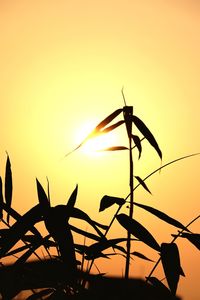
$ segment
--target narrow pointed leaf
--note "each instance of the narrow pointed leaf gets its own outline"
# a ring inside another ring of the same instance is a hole
[[[179,236],[185,238],[191,242],[199,251],[200,249],[200,234],[193,234],[187,233],[183,233]],[[176,236],[178,235],[174,235],[172,236]]]
[[[78,218],[84,220],[90,224],[96,231],[101,237],[105,237],[104,236],[100,230],[98,228],[95,223],[96,222],[92,220],[86,213],[81,210],[77,208],[73,208],[73,209],[70,214],[71,217]]]
[[[3,217],[3,201],[4,203],[3,196],[2,183],[2,179],[0,176],[0,219],[4,218]]]
[[[105,127],[107,125],[122,112],[123,109],[118,109],[112,113],[97,125],[95,129],[98,131]]]
[[[96,235],[92,233],[90,233],[81,229],[78,228],[72,225],[70,225],[70,229],[75,232],[79,234],[83,235],[83,236],[93,240],[100,241],[101,239],[101,237]]]
[[[4,238],[4,243],[2,247],[0,249],[0,258],[4,256],[19,240],[23,238],[27,231],[32,230],[33,226],[38,222],[42,220],[42,213],[41,206],[37,205],[32,208],[26,213],[10,227],[8,233]]]
[[[77,194],[78,190],[78,186],[77,184],[69,199],[67,204],[67,208],[70,209],[74,207],[76,202]]]
[[[179,280],[180,274],[182,273],[181,270],[179,251],[177,245],[174,243],[162,243],[161,246],[161,259],[163,267],[168,284],[169,287],[173,295],[177,294],[176,293],[177,288]]]
[[[122,198],[109,196],[107,195],[106,195],[101,199],[100,204],[99,212],[103,211],[107,208],[111,207],[114,204],[118,204],[116,205],[122,206],[125,202],[126,201]]]
[[[134,176],[142,186],[145,190],[151,194],[151,192],[148,188],[145,182],[138,176]]]
[[[144,136],[157,152],[161,160],[162,158],[162,153],[157,143],[157,142],[152,134],[145,124],[144,124],[142,120],[141,120],[136,116],[134,115],[132,119],[135,125]]]
[[[12,176],[11,165],[10,160],[8,154],[7,156],[6,166],[5,179],[5,201],[8,206],[11,207],[12,197],[12,188],[13,190],[12,181]],[[9,219],[10,215],[8,213],[7,215],[7,221],[9,224]]]
[[[87,141],[92,138],[97,136],[103,134],[103,131],[100,131],[107,125],[116,117],[122,112],[122,109],[119,109],[115,111],[107,117],[96,126],[86,137],[77,147],[70,152],[65,155],[65,157],[77,150]]]
[[[126,122],[122,120],[120,121],[119,121],[116,123],[108,127],[107,127],[100,132],[104,133],[107,133],[113,130],[121,125],[125,123]]]
[[[140,138],[137,136],[132,134],[132,136],[133,142],[134,142],[136,147],[137,147],[139,154],[138,160],[139,159],[140,159],[142,151],[142,147]]]
[[[181,223],[175,219],[169,216],[161,211],[149,206],[137,203],[138,202],[134,202],[134,206],[135,205],[141,208],[142,208],[151,213],[157,217],[171,225],[172,225],[183,230],[189,231],[190,232],[188,228],[187,228]]]
[[[154,262],[154,261],[150,259],[141,253],[136,251],[132,252],[131,254],[140,258],[144,260],[145,260],[149,261]]]
[[[97,150],[98,152],[105,151],[115,151],[128,150],[128,148],[124,146],[112,146],[114,147],[110,147],[103,149]]]
[[[37,190],[39,202],[44,212],[50,207],[50,205],[48,197],[45,192],[42,186],[36,177]]]
[[[131,218],[125,214],[120,214],[116,217],[118,221],[128,232],[129,232],[135,236],[137,238],[142,241],[150,247],[156,250],[156,251],[160,251],[160,246],[151,234],[145,227],[135,220]]]
[[[25,299],[28,300],[37,300],[44,299],[41,297],[44,297],[50,295],[54,292],[55,292],[55,289],[51,288],[47,288],[49,289],[42,290],[38,292],[36,292],[28,297],[28,298]],[[46,299],[47,299],[49,298],[44,298]]]

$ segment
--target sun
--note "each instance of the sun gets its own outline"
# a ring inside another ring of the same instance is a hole
[[[115,132],[110,132],[105,134],[92,138],[88,140],[80,147],[80,151],[85,154],[88,155],[93,156],[97,156],[105,154],[105,151],[102,151],[105,149],[116,145],[118,140],[117,135]],[[88,121],[82,126],[79,129],[75,135],[76,144],[78,145],[81,144],[88,135],[95,127],[97,123],[97,122],[92,121]]]

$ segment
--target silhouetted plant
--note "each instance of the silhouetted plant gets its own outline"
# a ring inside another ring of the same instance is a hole
[[[0,291],[4,300],[9,300],[19,293],[23,284],[24,274],[22,270],[26,262],[33,254],[40,262],[44,260],[37,252],[38,248],[42,247],[50,261],[56,260],[62,264],[60,271],[65,279],[59,277],[57,284],[40,291],[32,290],[33,294],[26,299],[33,299],[64,299],[81,295],[85,297],[87,276],[90,272],[96,258],[103,257],[107,258],[111,255],[123,255],[125,259],[125,280],[129,280],[129,268],[131,255],[149,261],[153,261],[142,253],[135,251],[131,252],[131,243],[136,241],[144,243],[160,254],[159,258],[146,280],[158,290],[163,291],[168,295],[166,299],[171,299],[175,296],[180,276],[185,276],[180,261],[178,246],[175,242],[177,238],[183,238],[189,240],[199,251],[200,247],[200,234],[192,233],[188,227],[200,217],[199,215],[186,226],[156,208],[136,202],[134,198],[134,192],[140,185],[146,192],[151,193],[145,181],[162,169],[176,162],[200,154],[198,153],[182,157],[163,165],[149,174],[144,179],[134,174],[133,150],[137,149],[139,154],[139,160],[142,153],[142,140],[146,139],[156,151],[162,160],[162,153],[155,138],[143,121],[134,114],[132,106],[127,106],[124,98],[125,106],[113,112],[97,125],[91,133],[72,152],[79,149],[87,140],[114,130],[120,126],[125,125],[129,147],[121,146],[114,146],[103,150],[106,151],[118,151],[127,150],[129,157],[129,194],[124,198],[106,195],[101,199],[99,210],[101,212],[115,204],[119,207],[108,225],[103,225],[93,220],[83,211],[75,207],[78,191],[77,185],[65,205],[51,206],[49,185],[47,181],[47,194],[37,178],[36,184],[39,203],[33,207],[22,216],[12,207],[12,174],[9,156],[7,156],[4,185],[0,176],[0,217],[4,228],[0,229],[0,259],[10,256],[15,258],[13,265],[13,271],[9,273],[9,280],[0,276]],[[134,206],[139,207],[165,222],[178,228],[178,233],[173,235],[172,243],[158,243],[149,230],[134,218]],[[127,231],[127,238],[121,237],[113,239],[107,239],[107,235],[115,219]],[[152,276],[155,269],[161,260],[169,289],[160,280]],[[69,223],[71,218],[83,220],[89,224],[94,230],[95,234],[82,229]],[[90,245],[74,243],[74,232],[93,241]],[[42,235],[35,225],[42,221],[47,231],[47,235]],[[120,213],[121,208],[129,204],[129,214]],[[111,125],[109,124],[122,113],[123,119]],[[134,134],[133,125],[137,128],[143,136],[142,138]],[[104,249],[113,248],[113,253],[105,254]],[[84,269],[85,260],[87,264],[85,276],[81,273]],[[51,248],[55,248],[58,254],[52,254]],[[77,261],[77,255],[82,256],[82,261]],[[126,242],[126,249],[119,244]],[[0,271],[5,268],[2,261],[2,267]],[[14,222],[10,223],[11,217]],[[133,181],[135,177],[137,184]],[[104,276],[100,272],[99,276]]]

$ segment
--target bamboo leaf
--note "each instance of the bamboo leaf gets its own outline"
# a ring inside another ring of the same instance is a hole
[[[141,253],[136,251],[132,252],[131,254],[140,258],[144,260],[145,260],[149,261],[154,262],[154,261],[150,259]]]
[[[41,207],[40,205],[36,205],[26,213],[11,226],[9,230],[7,235],[4,237],[4,241],[3,245],[0,249],[0,258],[5,256],[4,255],[21,239],[22,239],[26,232],[33,229],[33,225],[38,222],[42,220],[42,218],[41,213],[42,215]]]
[[[74,207],[76,202],[77,194],[78,190],[78,186],[77,184],[69,199],[67,204],[67,208],[70,209]]]
[[[185,238],[189,241],[199,250],[200,250],[200,234],[184,233],[183,233],[178,237],[182,237]],[[178,235],[174,235],[172,236],[176,236]]]
[[[4,218],[3,217],[3,201],[4,203],[3,196],[2,183],[2,179],[0,175],[0,219]]]
[[[6,167],[5,178],[5,201],[8,206],[11,207],[12,197],[12,192],[13,188],[12,181],[12,176],[11,165],[10,160],[8,154],[7,155]],[[9,220],[10,216],[11,215],[7,214],[7,221],[9,224]]]
[[[137,203],[138,202],[134,202],[134,206],[135,205],[141,208],[142,208],[151,213],[157,217],[171,225],[172,225],[183,230],[189,231],[190,232],[188,228],[187,228],[181,223],[175,219],[169,216],[161,211],[149,206]]]
[[[142,186],[145,190],[151,194],[151,192],[148,188],[145,182],[138,176],[134,176]]]
[[[40,292],[33,292],[35,293],[31,295],[27,298],[25,299],[28,300],[38,300],[43,299],[41,298],[52,294],[55,290],[56,289],[51,288],[47,288],[47,289],[39,291]],[[46,297],[45,299],[47,299]]]
[[[137,147],[139,154],[138,160],[139,159],[140,159],[142,151],[142,147],[140,138],[137,136],[132,134],[132,136],[133,142],[134,142],[136,147]]]
[[[91,219],[86,213],[79,209],[74,207],[70,214],[70,217],[72,217],[84,220],[90,224],[96,231],[99,235],[99,236],[104,237],[104,236],[100,230],[98,228],[95,223],[97,223]]]
[[[124,146],[114,146],[112,147],[105,148],[103,149],[97,150],[98,152],[105,151],[118,151],[121,150],[119,151],[124,150],[128,150],[128,148]]]
[[[180,260],[179,251],[177,245],[174,243],[162,243],[161,246],[161,259],[166,278],[170,289],[172,294],[175,295],[176,293],[177,288],[179,280],[179,278],[182,272],[183,272],[180,264]]]
[[[95,129],[98,131],[105,127],[107,125],[122,112],[123,109],[118,109],[112,113],[97,125]]]
[[[103,130],[102,129],[107,125],[116,117],[122,112],[122,109],[118,109],[115,111],[98,124],[86,137],[77,147],[70,152],[65,155],[65,157],[77,150],[87,141],[92,138],[97,136],[103,134]]]
[[[108,127],[107,127],[100,132],[104,133],[107,133],[111,131],[125,123],[125,122],[126,121],[123,120],[119,121],[116,123]]]
[[[135,220],[124,214],[120,214],[116,217],[118,221],[129,233],[133,234],[136,238],[137,238],[142,241],[150,247],[158,251],[160,251],[160,246],[151,234],[145,227]]]
[[[134,115],[132,119],[135,125],[144,136],[149,142],[157,152],[161,160],[162,158],[162,153],[157,143],[157,142],[152,134],[145,124],[144,124],[142,120],[141,120],[136,116]]]
[[[70,229],[75,232],[84,236],[93,240],[100,241],[101,239],[101,237],[88,232],[78,228],[72,225],[70,225]]]
[[[39,202],[43,210],[43,214],[44,212],[45,214],[50,206],[50,203],[48,197],[45,192],[42,186],[36,177],[37,190]]]
[[[116,197],[106,195],[101,199],[100,204],[99,212],[103,211],[108,208],[112,206],[114,204],[118,204],[116,205],[122,206],[125,202],[126,201],[122,198]]]

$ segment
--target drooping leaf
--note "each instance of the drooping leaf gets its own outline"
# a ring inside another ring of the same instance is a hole
[[[142,186],[145,190],[151,194],[151,192],[148,188],[145,182],[138,176],[134,176]]]
[[[103,128],[107,125],[116,117],[122,112],[122,109],[118,109],[115,111],[98,124],[86,137],[77,147],[70,152],[65,155],[65,157],[77,150],[87,141],[92,138],[105,133],[103,133]]]
[[[28,300],[39,300],[44,298],[41,298],[49,295],[51,295],[54,291],[55,293],[55,289],[51,288],[47,288],[47,289],[42,290],[38,292],[33,292],[35,293],[31,295],[27,298],[25,299]],[[46,297],[45,299],[47,299]]]
[[[171,225],[175,226],[176,227],[187,231],[190,232],[188,228],[187,228],[181,223],[175,219],[171,217],[159,210],[152,207],[135,202],[134,201],[134,205],[138,206],[138,207],[142,208],[151,213],[157,217]]]
[[[118,221],[128,232],[132,234],[137,238],[142,241],[149,246],[154,249],[158,251],[160,251],[160,246],[151,234],[145,227],[135,220],[131,218],[125,214],[121,213],[123,214],[116,215],[118,216],[116,217]]]
[[[141,120],[136,116],[134,114],[132,119],[135,125],[148,141],[151,144],[158,154],[160,158],[161,160],[162,158],[162,153],[157,143],[157,142],[152,134],[145,124],[144,124],[142,120]]]
[[[3,196],[2,183],[2,179],[0,175],[0,219],[4,218],[3,217],[3,201],[4,203]]]
[[[102,149],[97,150],[98,152],[105,151],[115,151],[128,150],[128,148],[124,146],[114,146],[110,147]]]
[[[101,199],[100,204],[99,212],[103,211],[107,208],[111,207],[114,204],[118,204],[116,205],[122,206],[125,202],[126,201],[122,198],[116,197],[106,195]]]
[[[124,118],[127,132],[128,137],[131,138],[132,136],[132,123],[133,111],[133,107],[131,106],[124,106],[123,109]]]
[[[107,133],[115,129],[121,125],[125,123],[125,122],[126,121],[122,120],[120,121],[119,121],[116,123],[108,127],[107,127],[100,132],[104,133]]]
[[[12,197],[12,192],[13,188],[12,181],[12,176],[11,165],[10,160],[8,154],[7,155],[6,167],[5,178],[5,201],[8,206],[11,207]],[[9,219],[10,215],[8,213],[7,215],[7,221],[9,224]]]
[[[138,160],[139,159],[140,159],[142,151],[142,147],[140,138],[137,136],[132,134],[132,136],[133,142],[134,142],[136,147],[137,147],[139,154]]]
[[[67,208],[70,209],[74,207],[75,205],[76,200],[78,191],[78,186],[77,184],[69,199],[67,204]]]
[[[39,202],[43,210],[43,213],[47,213],[46,212],[50,206],[50,203],[48,197],[45,192],[42,186],[36,177],[37,190]]]
[[[144,260],[145,260],[149,261],[154,262],[154,261],[150,259],[141,253],[136,251],[132,252],[131,254],[140,258]]]
[[[185,238],[191,242],[199,251],[200,249],[200,234],[187,233],[183,233],[178,237],[181,237]],[[174,235],[172,236],[176,236],[178,235]]]
[[[166,278],[170,289],[172,294],[175,295],[176,293],[177,288],[179,280],[179,278],[182,272],[183,272],[180,264],[180,260],[179,251],[177,245],[174,243],[162,243],[161,246],[161,259]]]

